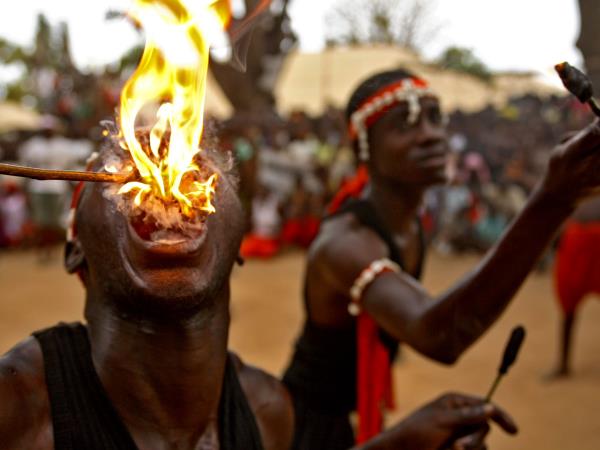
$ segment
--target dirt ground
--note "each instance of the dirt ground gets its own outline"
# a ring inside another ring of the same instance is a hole
[[[508,377],[499,387],[495,399],[512,412],[522,430],[516,438],[508,437],[496,431],[491,436],[490,447],[496,450],[520,449],[533,450],[598,450],[600,446],[600,314],[600,302],[588,301],[581,310],[576,339],[574,366],[576,374],[572,380],[548,383],[541,380],[554,361],[557,338],[558,315],[554,301],[551,280],[547,274],[534,274],[529,279],[508,311],[497,325],[486,335],[451,369],[429,361],[409,350],[403,351],[401,360],[395,367],[396,392],[398,411],[389,417],[391,423],[415,407],[445,391],[455,390],[478,394],[485,393],[494,377],[503,347],[511,328],[517,324],[526,325],[528,335],[518,362]],[[290,253],[269,262],[249,262],[242,268],[236,269],[233,278],[231,347],[240,353],[245,360],[278,374],[284,368],[301,321],[300,281],[303,257],[302,253]],[[84,293],[76,278],[68,276],[63,272],[58,256],[51,264],[40,265],[32,253],[0,253],[0,354],[34,330],[62,321],[80,320]],[[439,292],[473,267],[477,257],[443,257],[432,253],[425,274],[425,285],[433,292]]]

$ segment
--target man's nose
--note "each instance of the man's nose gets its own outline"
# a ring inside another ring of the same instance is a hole
[[[420,118],[419,123],[418,144],[423,146],[435,144],[446,140],[447,138],[446,127],[444,123],[432,123],[425,114]]]

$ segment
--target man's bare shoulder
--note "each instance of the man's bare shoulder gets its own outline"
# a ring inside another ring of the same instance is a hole
[[[348,213],[333,217],[324,222],[317,238],[311,246],[308,257],[309,268],[319,274],[319,278],[345,290],[359,272],[373,261],[388,255],[388,250],[386,245],[374,231],[360,223],[353,215]]]
[[[52,434],[49,403],[46,386],[43,359],[40,346],[33,337],[29,337],[20,343],[0,358],[0,442],[11,444],[6,448],[25,449],[41,449],[52,448]]]
[[[237,356],[233,355],[234,360],[242,388],[248,400],[250,407],[255,415],[265,450],[288,450],[291,446],[294,423],[293,406],[291,398],[282,383],[273,376],[258,368],[246,364]]]

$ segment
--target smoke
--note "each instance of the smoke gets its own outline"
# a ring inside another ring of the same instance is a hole
[[[253,10],[248,12],[242,20],[234,21],[227,31],[229,46],[217,43],[211,50],[211,54],[219,63],[228,62],[232,67],[241,72],[246,72],[247,64],[247,56],[252,35],[252,31],[269,11],[272,0],[260,0]]]

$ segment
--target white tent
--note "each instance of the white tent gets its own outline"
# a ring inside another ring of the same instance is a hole
[[[319,113],[329,103],[339,107],[344,107],[350,94],[360,81],[372,74],[401,66],[414,72],[428,81],[433,89],[440,94],[443,108],[448,112],[459,108],[468,111],[480,110],[490,103],[496,106],[502,106],[511,97],[531,93],[544,96],[556,93],[564,93],[564,90],[542,83],[535,74],[507,74],[494,76],[493,83],[487,83],[469,75],[441,69],[433,65],[426,64],[414,53],[402,48],[390,46],[368,46],[370,47],[334,48],[311,54],[296,52],[289,55],[284,65],[283,71],[276,89],[279,110],[285,113],[296,108],[304,109],[312,113]]]

